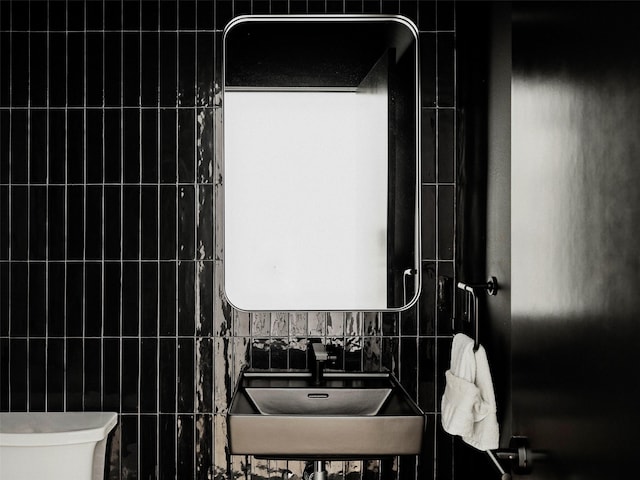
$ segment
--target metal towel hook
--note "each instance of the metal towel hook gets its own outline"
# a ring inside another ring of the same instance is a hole
[[[467,315],[468,321],[471,321],[472,316],[471,311],[473,312],[474,346],[474,351],[477,351],[479,347],[479,335],[478,306],[478,292],[482,291],[486,291],[490,296],[496,296],[499,288],[497,279],[495,276],[491,276],[485,284],[466,284],[462,282],[458,282],[457,287],[465,292],[465,301],[466,303],[465,308]]]

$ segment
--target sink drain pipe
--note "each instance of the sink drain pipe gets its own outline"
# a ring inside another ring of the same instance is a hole
[[[314,461],[314,471],[311,480],[327,480],[327,472],[325,469],[325,462],[321,460],[317,461]]]

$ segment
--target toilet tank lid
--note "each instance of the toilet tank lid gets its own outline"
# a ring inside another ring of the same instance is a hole
[[[117,414],[113,412],[0,412],[0,446],[34,446],[61,445],[102,441],[117,423]]]

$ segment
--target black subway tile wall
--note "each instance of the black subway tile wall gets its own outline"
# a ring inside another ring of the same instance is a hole
[[[452,479],[453,443],[439,426],[439,403],[451,340],[450,312],[435,305],[438,275],[454,276],[455,186],[455,6],[453,2],[389,0],[50,0],[46,1],[0,0],[0,411],[106,410],[119,412],[119,423],[109,448],[108,479],[162,478],[209,479],[303,477],[304,463],[229,456],[225,417],[238,373],[246,364],[258,368],[306,368],[307,340],[313,337],[340,347],[339,365],[346,370],[392,370],[427,414],[427,427],[423,455],[378,461],[333,461],[328,466],[330,479]],[[232,309],[221,294],[220,194],[221,114],[218,98],[222,29],[235,15],[249,14],[362,13],[406,14],[421,31],[422,93],[423,292],[417,306],[399,314],[288,312],[243,313]]]

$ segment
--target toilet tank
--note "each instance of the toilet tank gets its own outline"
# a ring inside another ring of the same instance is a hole
[[[104,476],[104,466],[106,441],[109,433],[117,423],[117,414],[112,412],[10,412],[0,414],[0,479],[5,480],[41,479],[56,480],[102,480]]]

